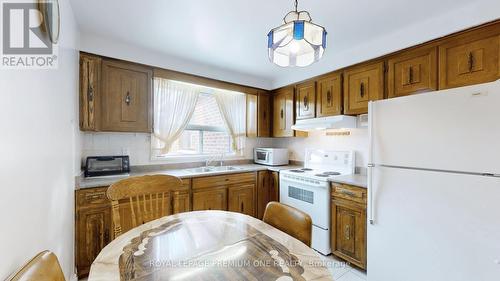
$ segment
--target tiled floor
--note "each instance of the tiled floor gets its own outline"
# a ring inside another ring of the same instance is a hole
[[[338,259],[331,255],[327,256],[319,255],[325,260],[326,264],[332,273],[333,279],[335,281],[367,281],[366,273],[356,268],[350,266],[344,262]],[[80,279],[80,281],[87,281],[86,277],[85,279]]]
[[[339,259],[338,259],[332,255],[324,256],[320,254],[321,257],[326,261],[326,265],[330,270],[333,276],[334,281],[366,281],[367,279],[366,272],[359,269],[351,266]]]

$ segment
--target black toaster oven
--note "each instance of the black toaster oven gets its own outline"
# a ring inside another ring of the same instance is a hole
[[[129,156],[93,156],[91,157],[87,157],[84,172],[85,177],[107,176],[127,174],[130,172],[130,165]]]

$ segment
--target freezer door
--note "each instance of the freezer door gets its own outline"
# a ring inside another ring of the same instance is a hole
[[[372,168],[372,184],[373,200],[368,207],[373,210],[374,224],[368,224],[367,259],[369,281],[420,281],[424,280],[483,281],[499,280],[500,270],[500,182],[498,178],[386,168]]]
[[[500,150],[497,146],[500,142],[500,80],[491,83],[399,98],[375,102],[370,105],[371,141],[370,163],[388,165],[481,173],[500,174]]]

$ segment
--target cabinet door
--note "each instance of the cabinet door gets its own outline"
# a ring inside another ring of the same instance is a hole
[[[403,96],[430,91],[437,90],[437,47],[425,47],[425,48],[399,54],[388,60],[388,97],[390,98]]]
[[[488,82],[493,81],[500,78],[500,30],[499,25],[495,25],[482,31],[477,31],[454,38],[439,47],[439,75],[440,77],[439,88],[444,89]]]
[[[269,172],[270,174],[270,178],[269,182],[270,186],[269,191],[269,202],[274,201],[279,202],[279,172]]]
[[[80,89],[79,88],[80,95],[80,105],[79,109],[80,127],[81,131],[93,131],[98,130],[97,121],[97,115],[99,91],[101,64],[101,60],[99,57],[85,54],[80,54]]]
[[[317,81],[317,92],[318,90],[316,107],[317,109],[317,117],[322,117],[329,116],[338,115],[342,114],[342,78],[340,73],[335,73]]]
[[[368,113],[368,102],[372,100],[379,100],[384,98],[384,62],[379,62],[347,69],[344,73],[344,101],[345,105],[344,109],[344,113],[354,115]]]
[[[257,107],[258,115],[258,127],[257,125],[258,133],[258,137],[269,137],[270,135],[270,95],[262,93],[259,93],[258,98],[258,109]]]
[[[257,113],[257,95],[247,94],[247,104],[246,129],[246,133],[247,137],[253,137],[251,138],[257,137],[257,124],[258,120]]]
[[[193,211],[204,210],[227,210],[227,187],[215,187],[214,188],[210,188],[203,190],[193,192]]]
[[[151,69],[145,67],[119,62],[105,60],[102,64],[102,103],[101,114],[102,118],[101,129],[105,131],[140,132],[151,132],[152,128],[152,73]]]
[[[233,212],[237,212],[251,216],[255,216],[255,184],[245,184],[247,185],[230,186],[228,192],[228,210]]]
[[[297,94],[296,107],[296,119],[306,119],[315,117],[316,93],[316,85],[314,81],[309,82],[297,85],[297,89],[296,96]]]
[[[270,191],[269,193],[270,176],[269,171],[265,170],[267,171],[260,171],[258,172],[257,187],[257,217],[258,219],[262,219],[264,214],[265,209],[267,205],[270,201]]]
[[[294,87],[288,87],[281,89],[275,93],[274,99],[273,132],[274,137],[294,137],[294,131],[290,128],[294,123],[294,103],[293,99],[294,93]]]
[[[111,214],[111,210],[110,206],[104,206],[100,207],[81,209],[77,211],[76,246],[76,264],[79,277],[86,276],[89,272],[91,264],[100,252],[110,241]]]
[[[331,206],[332,234],[332,253],[362,268],[366,268],[366,209],[361,205],[348,201],[334,199]]]
[[[183,212],[187,212],[190,211],[190,200],[189,191],[185,191],[179,192],[175,191],[177,192],[173,192],[172,197],[173,198],[172,203],[172,213],[175,214]]]

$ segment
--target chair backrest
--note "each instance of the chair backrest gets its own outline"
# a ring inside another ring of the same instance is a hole
[[[172,191],[182,188],[182,180],[174,176],[164,175],[147,175],[145,176],[133,177],[121,180],[111,185],[107,190],[107,197],[111,200],[112,206],[112,210],[113,230],[115,238],[128,230],[137,226],[162,217],[171,214],[172,197],[171,195]]]
[[[308,214],[290,206],[277,202],[269,202],[266,207],[263,218],[263,221],[294,237],[310,247],[311,246],[312,224],[312,219]]]
[[[36,255],[36,256],[32,259],[20,268],[17,272],[12,275],[6,280],[11,281],[65,281],[65,278],[60,266],[59,262],[55,254],[49,251],[44,251]]]

